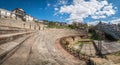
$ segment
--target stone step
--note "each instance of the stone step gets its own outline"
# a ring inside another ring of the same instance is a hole
[[[25,32],[25,30],[1,30],[0,28],[0,35],[7,34],[17,33],[20,32]]]
[[[33,32],[30,31],[26,32],[22,32],[9,34],[0,35],[0,45],[7,42],[14,40],[25,35],[32,33]]]
[[[0,63],[1,63],[5,60],[7,55],[9,56],[9,52],[10,52],[20,46],[24,41],[28,39],[31,35],[27,35],[27,36],[22,37],[13,41],[5,43],[5,44],[0,45]]]
[[[5,26],[0,25],[0,35],[5,34],[16,33],[20,32],[24,32],[26,30],[24,29],[15,27]]]
[[[37,37],[37,35],[33,35],[35,36],[28,37],[30,38],[26,40],[20,45],[19,49],[16,49],[18,50],[1,65],[25,65],[27,62],[29,58],[29,54],[30,56],[32,46],[35,41],[35,40]]]
[[[81,53],[89,56],[96,56],[96,52],[94,47],[93,44],[84,44],[81,50]]]
[[[10,26],[0,25],[0,31],[1,29],[8,30],[20,30],[24,28],[22,28],[14,27]]]
[[[101,53],[104,55],[114,53],[120,51],[120,44],[116,42],[108,42],[102,41]],[[97,46],[98,49],[98,41],[95,41],[95,45]]]

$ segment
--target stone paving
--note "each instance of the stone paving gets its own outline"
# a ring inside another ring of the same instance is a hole
[[[55,43],[56,39],[61,37],[71,35],[72,33],[72,35],[76,34],[77,32],[75,33],[75,31],[65,30],[60,29],[56,30],[55,29],[53,30],[47,30],[41,31],[40,30],[38,39],[36,39],[35,45],[34,45],[32,49],[33,49],[33,50],[30,56],[30,60],[28,61],[28,65],[85,65],[85,62],[78,60],[73,60],[72,58],[64,56],[62,52],[61,52],[55,48]]]
[[[66,56],[65,53],[60,51],[60,49],[57,49],[56,46],[56,40],[62,37],[63,37],[79,34],[83,34],[82,32],[78,32],[73,30],[65,29],[46,29],[48,30],[43,30],[38,32],[34,34],[35,35],[31,37],[27,40],[22,43],[22,44],[15,53],[6,60],[4,61],[2,65],[86,65],[86,63],[85,62],[78,59],[76,59],[70,56]],[[102,53],[107,53],[116,52],[120,50],[120,44],[118,43],[113,42],[111,43],[104,42],[102,45],[103,48]],[[90,54],[92,53],[90,52],[94,52],[93,56],[95,53],[95,51],[93,45],[89,45],[85,44],[84,46],[83,44],[83,52],[85,52],[89,55]],[[3,49],[6,50],[8,50],[16,44],[17,43],[15,43],[11,41],[11,43],[6,43],[2,46],[1,44],[0,46],[0,50],[3,51]],[[101,62],[106,63],[103,65],[108,65],[112,64],[114,65],[113,63],[109,63],[109,61],[108,61],[104,59],[102,60],[99,58],[94,58],[93,60],[97,62],[100,60],[100,64]],[[89,52],[85,50],[88,50],[91,49],[91,50],[88,54],[87,52]],[[104,62],[103,62],[104,60],[106,61]],[[97,46],[97,41],[96,44]],[[81,51],[82,53],[82,50]]]
[[[120,51],[120,43],[116,42],[108,42],[102,41],[102,52],[101,50],[102,54],[107,54],[114,53]],[[98,41],[95,41],[96,45],[97,47],[98,45]]]
[[[23,43],[17,51],[9,58],[5,61],[4,62],[2,65],[85,65],[87,64],[83,61],[77,60],[79,59],[74,59],[70,57],[65,56],[64,53],[60,52],[61,51],[56,48],[56,44],[55,43],[57,39],[62,37],[72,35],[81,34],[83,34],[72,30],[64,29],[50,29],[48,30],[39,31],[39,32],[35,34],[36,38],[33,35],[33,37],[29,39],[24,42]],[[32,43],[32,47],[31,45]]]
[[[31,37],[21,44],[20,48],[9,58],[1,65],[25,65],[27,61],[29,56],[30,50],[36,38],[36,36],[33,36]]]

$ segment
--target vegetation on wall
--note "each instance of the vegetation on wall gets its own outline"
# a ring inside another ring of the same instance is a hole
[[[89,30],[89,32],[91,35],[91,37],[90,38],[94,40],[98,40],[99,35],[97,34],[95,30]]]
[[[44,22],[47,26],[49,28],[62,28],[73,29],[77,30],[80,29],[82,30],[83,28],[85,30],[87,26],[87,24],[75,22],[71,23],[73,24],[69,24],[62,22],[58,22],[52,21],[44,20]]]
[[[66,25],[61,24],[63,23],[54,22],[50,21],[49,23],[48,21],[48,28],[70,28]]]

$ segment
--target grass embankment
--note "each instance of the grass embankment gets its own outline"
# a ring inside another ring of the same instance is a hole
[[[114,54],[116,56],[120,56],[120,52],[118,52]]]
[[[92,44],[92,42],[79,42],[81,41],[77,42],[71,46],[72,49],[76,50],[80,49],[79,50],[83,47],[84,44]]]
[[[66,26],[59,26],[53,25],[49,25],[48,28],[53,28],[64,29],[62,28],[70,29],[70,27]]]
[[[94,40],[98,40],[99,36],[95,30],[90,30],[89,33],[90,39]]]
[[[120,43],[120,40],[116,41],[119,43]]]
[[[66,28],[68,28],[66,29],[71,28],[66,24],[59,23],[53,22],[49,22],[47,28],[59,28],[57,29],[61,28],[59,29],[63,28],[61,29]]]

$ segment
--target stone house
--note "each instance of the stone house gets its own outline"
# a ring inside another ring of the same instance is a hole
[[[12,13],[11,11],[11,17],[12,19],[16,19],[16,17],[15,13]]]
[[[10,18],[11,16],[11,12],[7,10],[3,9],[0,9],[0,18]]]
[[[27,14],[26,14],[24,10],[20,8],[17,8],[11,11],[10,11],[4,9],[0,9],[0,18],[10,18],[18,20],[29,21],[35,21],[35,18]]]
[[[39,22],[38,19],[35,18],[27,14],[26,14],[24,10],[19,8],[17,8],[11,11],[6,10],[4,9],[0,9],[0,18],[3,18],[7,20],[7,19],[12,22],[8,22],[12,24],[11,26],[22,27],[23,28],[37,30],[43,30],[44,29],[44,25],[40,24],[36,24]],[[17,22],[17,20],[18,20],[18,21]],[[25,21],[26,21],[26,22],[25,23]],[[13,22],[15,23],[12,23]],[[20,22],[21,22],[21,23],[20,24]],[[8,23],[8,25],[9,25],[9,24]]]
[[[15,13],[16,17],[16,20],[25,20],[23,18],[25,15],[25,11],[24,10],[20,8],[18,8],[14,9],[11,13]]]
[[[27,15],[24,15],[23,19],[26,21],[34,21],[34,18],[32,16],[25,14]]]

